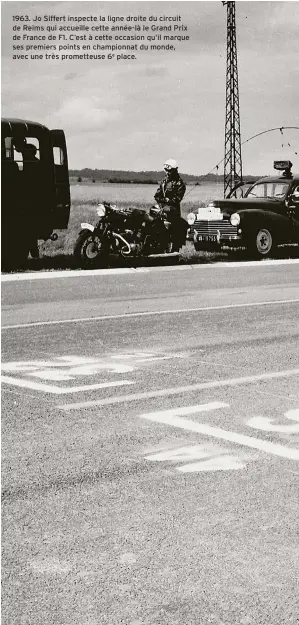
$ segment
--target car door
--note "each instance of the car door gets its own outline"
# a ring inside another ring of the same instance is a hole
[[[67,227],[69,219],[70,209],[70,192],[69,179],[68,164],[66,142],[64,132],[59,129],[51,130],[55,176],[56,198],[56,205],[53,223],[53,228],[58,229]]]
[[[288,206],[288,214],[292,224],[292,230],[295,241],[299,243],[299,186],[298,181],[293,188],[292,188],[287,202]]]

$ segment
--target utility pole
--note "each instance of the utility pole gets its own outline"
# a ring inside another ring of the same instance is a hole
[[[225,127],[225,146],[224,169],[224,197],[226,197],[238,183],[242,182],[241,134],[240,129],[239,96],[237,59],[236,29],[235,14],[235,1],[222,2],[227,8],[227,54],[226,77],[226,104]]]

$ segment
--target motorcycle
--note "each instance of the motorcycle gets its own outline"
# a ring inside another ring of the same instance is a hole
[[[74,255],[79,265],[83,268],[93,268],[100,265],[107,264],[110,256],[115,255],[123,259],[147,258],[161,256],[179,258],[179,253],[173,250],[172,230],[171,223],[168,219],[165,210],[158,205],[151,207],[149,214],[143,209],[120,209],[106,201],[98,205],[96,212],[99,218],[95,226],[88,223],[81,223],[81,230],[76,241],[74,249]]]

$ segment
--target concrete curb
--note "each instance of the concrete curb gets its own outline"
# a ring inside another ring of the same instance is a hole
[[[299,259],[283,259],[281,260],[264,260],[240,262],[209,263],[192,265],[164,266],[129,268],[117,268],[90,270],[74,270],[46,271],[30,273],[25,273],[5,274],[1,276],[1,282],[27,281],[35,280],[61,278],[74,278],[86,276],[95,276],[104,277],[110,275],[116,275],[135,274],[165,271],[205,270],[210,268],[217,269],[260,267],[265,268],[265,266],[299,264]]]

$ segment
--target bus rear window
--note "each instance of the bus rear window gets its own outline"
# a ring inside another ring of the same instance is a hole
[[[54,164],[57,165],[63,165],[64,163],[64,157],[63,150],[59,147],[57,146],[53,147]]]
[[[26,137],[26,139],[21,140],[17,138],[13,137],[5,137],[5,156],[7,160],[14,161],[21,172],[24,168],[24,162],[40,162],[40,147],[38,139],[35,137]]]

